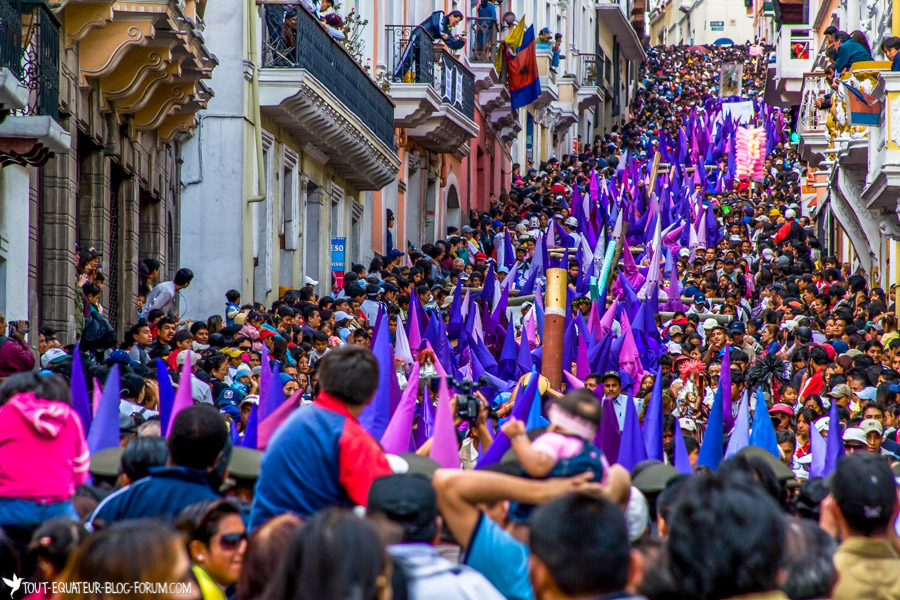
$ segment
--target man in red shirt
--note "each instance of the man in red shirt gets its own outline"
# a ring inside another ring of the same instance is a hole
[[[809,359],[809,372],[815,373],[805,383],[802,387],[800,394],[800,399],[801,403],[808,397],[813,394],[820,395],[825,386],[824,377],[824,369],[830,360],[828,351],[825,346],[818,345],[810,348]]]
[[[348,345],[330,350],[319,362],[318,379],[320,390],[314,404],[295,410],[273,435],[263,458],[251,514],[251,529],[258,527],[273,516],[289,512],[305,517],[329,506],[365,505],[371,484],[376,478],[392,473],[384,452],[380,446],[360,424],[358,418],[373,398],[379,382],[378,362],[370,350],[362,346]]]

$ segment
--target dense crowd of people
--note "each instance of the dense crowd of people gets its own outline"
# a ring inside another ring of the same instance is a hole
[[[900,337],[895,305],[886,292],[826,252],[800,195],[801,160],[790,140],[790,117],[762,103],[767,56],[746,46],[652,47],[627,121],[562,157],[515,166],[505,192],[437,243],[395,249],[347,272],[341,287],[325,291],[313,280],[267,307],[226,290],[221,314],[190,322],[177,313],[179,290],[216,281],[184,267],[160,283],[161,264],[143,261],[139,305],[123,341],[103,316],[101,258],[91,250],[78,251],[78,345],[63,346],[51,329],[39,328],[35,362],[28,322],[0,323],[8,334],[0,340],[0,592],[13,598],[188,597],[210,600],[566,599],[585,598],[835,600],[900,599],[900,538],[898,532]],[[546,269],[566,268],[565,333],[560,355],[544,352]],[[760,131],[760,176],[746,174],[740,129]],[[718,89],[725,64],[739,64],[740,96]],[[559,359],[566,377],[558,389],[540,372]]]

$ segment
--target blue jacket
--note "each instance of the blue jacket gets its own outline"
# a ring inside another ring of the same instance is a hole
[[[899,51],[892,61],[891,70],[892,72],[896,72],[900,71],[900,53]]]
[[[370,485],[374,479],[392,472],[382,449],[339,400],[320,392],[315,403],[294,411],[272,436],[263,458],[251,513],[251,529],[258,527],[274,516],[289,512],[305,517],[329,506],[365,505]]]
[[[841,43],[836,56],[835,72],[838,76],[846,69],[850,67],[853,63],[872,60],[871,54],[861,45],[852,39],[849,39]]]
[[[108,523],[130,519],[147,518],[157,518],[172,523],[184,508],[195,503],[219,498],[218,494],[211,488],[206,472],[186,467],[156,467],[150,469],[150,475],[131,484],[107,496],[97,507],[88,519],[91,524],[96,520],[102,520]]]

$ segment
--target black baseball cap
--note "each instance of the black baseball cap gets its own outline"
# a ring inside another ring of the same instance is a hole
[[[846,456],[839,461],[830,483],[832,494],[845,519],[852,528],[865,531],[888,525],[896,512],[897,490],[893,474],[887,462],[879,455],[866,453]]]
[[[382,514],[393,521],[417,528],[424,527],[433,522],[438,515],[436,495],[429,479],[422,475],[405,473],[389,475],[375,479],[370,487],[366,507],[368,515]]]

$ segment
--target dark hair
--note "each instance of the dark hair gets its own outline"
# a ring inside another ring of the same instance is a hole
[[[783,565],[786,577],[780,588],[790,599],[803,600],[828,597],[835,580],[835,568],[832,557],[836,546],[834,539],[815,523],[809,520],[787,517],[786,524],[789,534],[786,539],[785,561]]]
[[[845,32],[841,31],[839,31],[833,34],[833,36],[835,41],[842,42],[846,41],[850,39],[850,35]]]
[[[589,390],[585,389],[578,389],[567,393],[553,402],[569,414],[588,421],[594,425],[599,426],[601,418],[601,411],[600,404],[595,394]]]
[[[58,375],[41,376],[36,373],[29,371],[14,374],[4,380],[0,386],[0,406],[4,405],[15,395],[24,393],[33,392],[36,398],[57,401],[71,404],[68,385],[64,379]]]
[[[99,295],[101,292],[101,288],[97,285],[93,283],[87,282],[82,287],[83,292],[86,297],[91,296]]]
[[[573,597],[596,595],[622,590],[626,586],[630,565],[630,550],[627,526],[622,512],[610,501],[581,494],[570,494],[536,508],[530,520],[530,546],[532,554],[544,563],[555,583],[564,594]]]
[[[133,482],[148,476],[150,468],[165,466],[169,456],[168,447],[164,438],[156,436],[139,436],[130,440],[128,444],[123,451],[121,458],[121,464],[122,470],[128,477]]]
[[[174,280],[175,285],[180,286],[184,286],[190,283],[194,276],[193,272],[189,269],[185,268],[182,268],[177,271],[175,275]]]
[[[154,584],[170,581],[181,555],[178,551],[182,543],[180,537],[168,527],[161,527],[158,522],[146,518],[115,523],[86,537],[74,551],[61,578],[62,582],[108,582],[115,585],[139,581]],[[90,589],[86,587],[65,596],[73,600],[89,600],[97,595],[83,590]],[[133,600],[150,600],[159,597],[151,593],[135,593],[128,594]]]
[[[384,573],[387,562],[386,552],[373,524],[354,515],[348,511],[336,508],[330,508],[314,514],[294,535],[282,559],[278,569],[264,593],[263,600],[294,600],[300,598],[313,598],[317,600],[345,600],[349,598],[360,600],[375,600],[378,595],[378,579]]]
[[[199,541],[207,545],[218,532],[219,525],[223,518],[229,515],[241,515],[240,507],[233,501],[226,499],[216,499],[195,503],[184,508],[178,517],[177,528],[183,532],[187,541]]]
[[[215,466],[217,459],[225,448],[229,433],[219,412],[210,405],[195,405],[182,409],[175,417],[168,439],[169,452],[175,465],[205,470]]]
[[[715,600],[777,589],[776,580],[784,549],[785,530],[779,506],[747,475],[723,477],[717,474],[708,476],[695,476],[686,484],[672,512],[667,550],[667,556],[672,574],[682,595],[697,600]],[[697,544],[697,534],[702,531],[715,531],[716,535],[707,536],[702,544]]]
[[[25,556],[25,573],[26,579],[30,573],[32,577],[40,577],[38,570],[38,560],[47,561],[59,574],[65,566],[70,555],[86,534],[84,528],[77,522],[62,518],[56,518],[45,521],[34,531]]]
[[[330,350],[321,360],[318,367],[318,383],[321,389],[327,393],[352,406],[362,406],[369,402],[378,387],[379,375],[378,363],[374,355],[369,349],[359,346],[344,346]],[[354,377],[348,377],[347,373],[352,373]]]
[[[265,588],[273,578],[281,560],[284,555],[293,536],[302,525],[300,518],[290,513],[285,513],[272,518],[253,532],[248,541],[239,578],[236,583],[235,596],[236,600],[257,600],[263,597]]]
[[[233,289],[229,289],[225,294],[226,300],[232,303],[236,303],[240,300],[241,296],[240,291]]]

